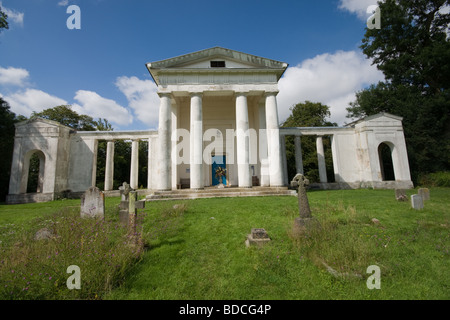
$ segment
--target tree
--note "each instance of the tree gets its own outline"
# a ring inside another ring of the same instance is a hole
[[[16,115],[10,111],[10,107],[8,103],[0,97],[0,149],[2,152],[2,157],[0,157],[0,169],[2,173],[0,176],[0,201],[4,201],[5,197],[8,193],[10,172],[14,142],[15,128],[14,124],[17,122]]]
[[[291,114],[281,126],[285,128],[294,127],[326,127],[337,126],[337,124],[327,121],[331,114],[329,107],[320,103],[315,103],[308,101],[303,102],[291,107]],[[301,138],[302,146],[303,165],[305,174],[311,182],[319,182],[319,178],[316,143],[315,137],[311,136],[305,136]],[[294,136],[286,136],[286,154],[288,170],[288,175],[289,181],[296,175],[295,150]],[[331,144],[330,139],[323,139],[326,162],[328,181],[334,181],[334,175],[331,151]]]
[[[417,181],[419,174],[450,169],[450,46],[448,30],[450,15],[444,8],[450,6],[450,0],[387,0],[379,4],[381,12],[381,29],[367,29],[361,47],[368,58],[372,59],[379,69],[384,73],[386,80],[357,93],[357,99],[347,109],[349,118],[359,118],[381,112],[388,112],[402,117],[413,181]]]
[[[8,29],[9,27],[7,20],[7,15],[4,11],[3,13],[2,9],[0,5],[0,31],[1,33],[2,29]]]
[[[73,111],[70,105],[62,105],[52,108],[46,109],[38,113],[33,112],[31,118],[36,118],[38,117],[59,122],[61,124],[69,127],[79,131],[95,131],[98,124],[102,125],[102,123],[95,122],[92,117],[85,115],[79,115],[77,112]]]

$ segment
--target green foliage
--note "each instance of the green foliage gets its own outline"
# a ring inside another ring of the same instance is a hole
[[[2,29],[9,29],[9,26],[7,21],[7,17],[8,17],[6,13],[1,10],[1,5],[0,7],[0,31],[1,33]]]
[[[433,187],[450,187],[450,172],[437,172],[435,173],[427,174],[419,176],[419,184],[420,186]]]
[[[381,112],[386,112],[404,117],[403,123],[413,181],[417,182],[418,176],[423,173],[450,170],[450,38],[447,38],[447,28],[450,22],[450,14],[441,9],[450,5],[450,1],[440,0],[429,1],[423,0],[388,0],[380,4],[382,29],[367,29],[361,48],[366,55],[373,60],[386,77],[386,82],[382,82],[358,93],[356,101],[347,109],[349,118],[359,118]]]
[[[9,183],[9,179],[11,167],[12,155],[14,143],[15,127],[14,125],[17,121],[16,115],[10,111],[10,107],[8,103],[0,97],[0,149],[2,152],[2,157],[0,157],[0,170],[2,173],[0,176],[0,201],[4,201],[5,198],[8,192]]]
[[[412,85],[423,91],[434,93],[449,89],[450,81],[450,43],[447,38],[447,29],[450,22],[450,14],[439,11],[450,5],[450,1],[446,0],[387,0],[379,4],[381,12],[381,29],[367,29],[361,47],[366,55],[373,59],[375,63],[393,85]]]
[[[309,101],[305,101],[294,106],[290,109],[292,113],[281,126],[285,128],[294,127],[327,127],[338,126],[326,120],[330,117],[330,112],[329,107],[320,103],[314,103]],[[311,182],[319,182],[319,176],[317,156],[316,141],[315,137],[310,136],[301,137],[304,172]],[[286,136],[286,152],[288,171],[288,177],[289,181],[296,175],[295,154],[295,149],[294,136]],[[326,162],[328,181],[330,182],[334,181],[334,175],[331,150],[331,142],[328,137],[324,137],[323,142]]]
[[[110,123],[105,119],[100,118],[96,121],[91,117],[87,115],[81,115],[72,109],[70,105],[62,105],[47,109],[46,109],[38,113],[33,111],[31,119],[39,117],[40,118],[56,121],[63,125],[64,125],[79,131],[112,131],[113,129]]]

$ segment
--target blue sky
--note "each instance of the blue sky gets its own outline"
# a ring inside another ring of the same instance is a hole
[[[0,33],[0,95],[8,102],[15,113],[25,115],[61,104],[71,104],[77,112],[108,119],[116,130],[151,129],[157,128],[158,102],[155,86],[145,67],[145,63],[160,60],[216,46],[219,46],[289,63],[290,67],[279,82],[280,92],[278,98],[280,121],[289,116],[289,109],[293,104],[307,100],[330,104],[332,114],[331,119],[341,124],[347,121],[345,108],[359,90],[383,79],[382,75],[364,56],[359,48],[365,31],[368,5],[376,4],[376,0],[265,1],[257,0],[170,0],[166,1],[122,0],[0,0],[0,5],[9,16],[10,29]],[[69,30],[65,24],[70,15],[66,12],[68,5],[78,5],[81,11],[81,30]]]

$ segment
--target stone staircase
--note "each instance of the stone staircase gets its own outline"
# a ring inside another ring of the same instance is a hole
[[[155,191],[146,197],[146,201],[176,200],[182,200],[206,198],[239,197],[250,197],[273,196],[297,196],[297,192],[294,190],[290,190],[286,187],[257,187],[249,188],[227,187],[223,188],[209,187],[202,190],[198,190],[182,189],[170,191]]]

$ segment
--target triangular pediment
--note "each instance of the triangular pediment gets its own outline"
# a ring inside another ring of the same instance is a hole
[[[286,69],[289,64],[282,62],[252,55],[233,50],[220,47],[215,47],[203,50],[187,54],[172,58],[146,64],[149,69],[202,69],[217,68],[211,65],[211,61],[224,62],[224,66],[216,67],[221,68],[233,69],[240,68],[244,69],[248,68],[261,69]]]
[[[202,75],[209,74],[212,72],[217,73],[227,72],[228,73],[254,73],[263,72],[275,76],[277,81],[281,78],[288,66],[287,63],[261,57],[241,52],[220,47],[215,47],[203,50],[163,60],[146,64],[148,70],[156,84],[160,85],[161,75],[168,74],[186,74],[186,73]]]

